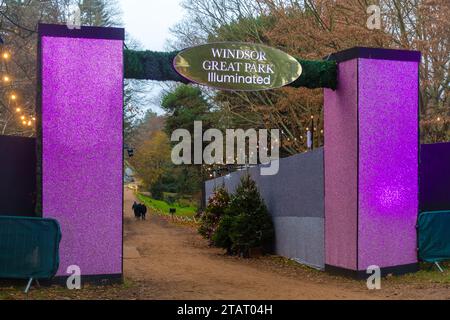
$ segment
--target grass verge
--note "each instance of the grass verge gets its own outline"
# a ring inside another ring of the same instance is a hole
[[[176,211],[176,216],[183,217],[193,218],[197,212],[197,208],[193,206],[185,207],[181,207],[180,205],[176,204],[171,205],[164,201],[156,200],[149,197],[141,194],[137,194],[137,198],[149,208],[161,214],[166,215],[170,215],[170,209],[175,207]]]

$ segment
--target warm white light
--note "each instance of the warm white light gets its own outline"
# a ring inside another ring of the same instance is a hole
[[[9,76],[4,76],[3,80],[5,81],[3,82],[9,82],[10,80]]]
[[[12,100],[16,100],[17,98],[18,97],[14,94],[12,94],[11,97]]]
[[[21,108],[17,108],[16,111],[17,113],[21,112]]]
[[[2,57],[5,59],[9,59],[10,55],[10,54],[6,52],[4,53],[3,53]]]

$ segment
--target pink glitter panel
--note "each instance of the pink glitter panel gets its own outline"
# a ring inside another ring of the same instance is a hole
[[[417,263],[417,253],[416,226],[419,207],[418,200],[419,188],[418,184],[419,144],[418,121],[418,63],[397,61],[360,59],[359,76],[360,80],[359,97],[360,123],[360,141],[359,216],[359,270],[363,270],[372,265],[383,267],[399,266]]]
[[[58,275],[64,277],[68,266],[75,265],[79,266],[83,275],[122,275],[122,181],[123,139],[122,135],[123,107],[123,42],[118,40],[81,39],[76,38],[42,37],[42,78],[43,190],[43,210],[45,218],[55,218],[60,222],[63,236],[61,246],[61,263]]]
[[[339,64],[339,86],[337,91],[325,90],[325,196],[326,264],[351,270],[355,270],[357,266],[357,173],[358,154],[357,141],[358,134],[357,97],[357,59]]]

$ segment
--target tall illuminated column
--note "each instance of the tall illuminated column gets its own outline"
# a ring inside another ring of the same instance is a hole
[[[124,29],[83,27],[79,30],[69,30],[66,26],[50,25],[39,25],[39,78],[38,107],[40,114],[40,136],[41,166],[42,170],[39,187],[42,197],[42,212],[44,217],[58,219],[62,229],[62,241],[60,250],[61,260],[58,276],[62,277],[67,276],[67,269],[71,266],[79,267],[83,277],[97,279],[121,279],[123,272],[123,242],[122,238],[123,222],[123,52]]]
[[[326,263],[328,271],[342,271],[356,275],[365,275],[368,267],[375,266],[382,268],[384,274],[412,272],[417,270],[417,243],[416,226],[419,209],[419,67],[421,57],[420,52],[364,48],[354,48],[331,56],[339,65],[338,87],[337,91],[325,90],[325,175]]]

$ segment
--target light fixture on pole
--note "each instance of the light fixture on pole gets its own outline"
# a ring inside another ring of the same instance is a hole
[[[314,150],[314,138],[315,125],[314,116],[311,116],[311,128],[308,132],[308,149],[312,151],[313,150]]]

